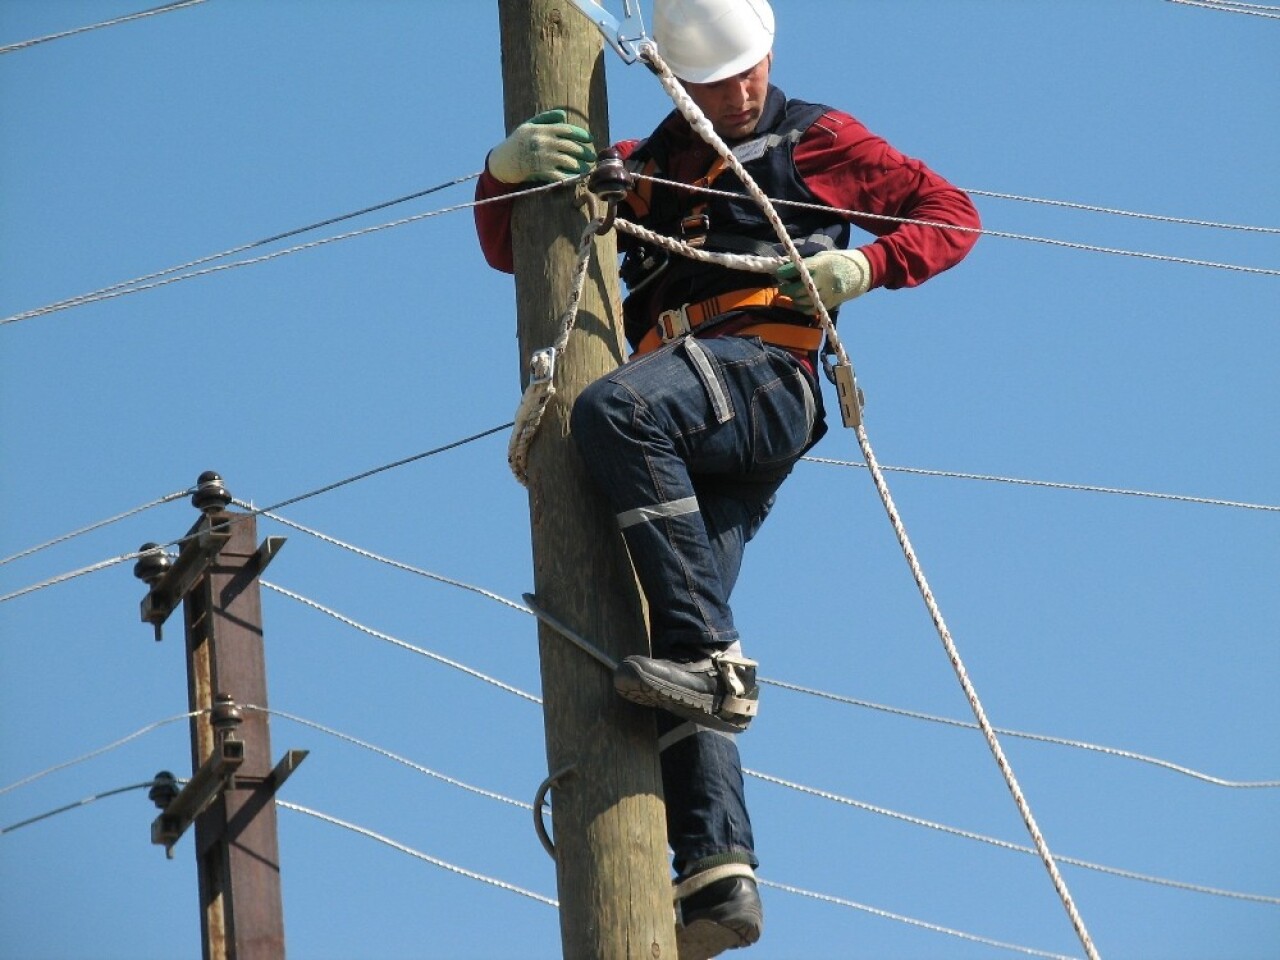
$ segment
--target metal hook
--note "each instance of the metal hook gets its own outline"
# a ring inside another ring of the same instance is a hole
[[[533,815],[535,830],[542,845],[548,854],[554,860],[556,856],[555,846],[548,833],[542,815],[542,810],[547,792],[562,779],[572,774],[576,765],[570,764],[549,776],[542,782],[538,789],[533,802]]]

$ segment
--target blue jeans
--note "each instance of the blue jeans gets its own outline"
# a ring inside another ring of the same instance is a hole
[[[751,338],[727,337],[700,339],[688,337],[626,364],[587,387],[575,403],[570,428],[588,471],[614,510],[649,609],[652,655],[663,658],[697,659],[740,640],[728,601],[741,567],[745,545],[759,529],[774,502],[778,488],[803,452],[825,432],[820,392],[804,366],[787,352]],[[741,765],[735,738],[659,715],[669,839],[680,875],[725,861],[756,864],[751,828],[743,796]]]

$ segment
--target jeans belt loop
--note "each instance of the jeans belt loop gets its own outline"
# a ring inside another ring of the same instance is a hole
[[[658,316],[657,325],[660,338],[663,343],[668,343],[689,333],[692,329],[687,313],[688,304],[684,304],[677,308],[662,311]]]

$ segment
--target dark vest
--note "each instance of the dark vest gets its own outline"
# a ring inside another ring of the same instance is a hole
[[[770,256],[784,255],[774,231],[735,173],[728,169],[710,184],[712,189],[739,194],[741,199],[700,194],[652,183],[640,185],[652,189],[647,213],[636,213],[636,222],[652,230],[679,238],[701,237],[703,250]],[[634,344],[655,324],[658,312],[734,290],[770,285],[770,276],[700,262],[640,246],[628,253],[621,270],[631,292],[623,303],[627,338]],[[733,146],[734,155],[769,198],[820,204],[804,184],[794,164],[794,147],[813,123],[831,108],[788,98],[777,88],[770,86],[761,120],[751,138]],[[780,206],[775,208],[802,256],[848,246],[849,223],[833,212]],[[671,127],[685,123],[677,114],[671,115],[627,159],[629,169],[666,179],[673,142]],[[772,319],[805,323],[794,311],[758,308]]]

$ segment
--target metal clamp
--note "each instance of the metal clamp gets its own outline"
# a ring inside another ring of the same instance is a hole
[[[620,21],[594,0],[571,0],[574,6],[594,23],[601,32],[605,40],[626,63],[630,64],[640,58],[643,45],[651,42],[645,32],[641,14],[639,0],[623,0],[624,18]]]

